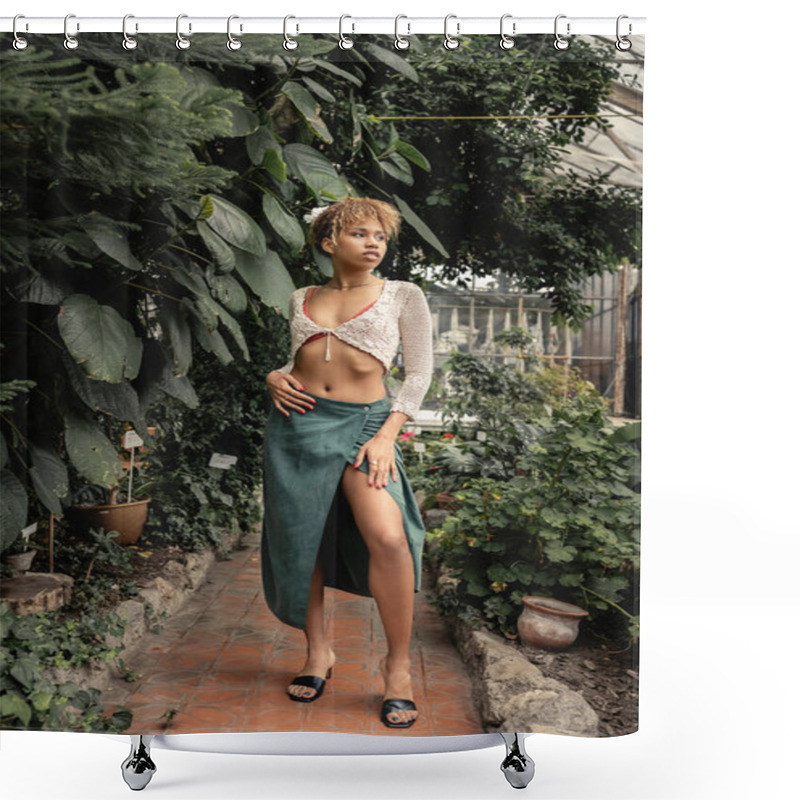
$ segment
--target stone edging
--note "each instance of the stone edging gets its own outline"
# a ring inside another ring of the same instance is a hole
[[[210,570],[217,560],[216,550],[224,552],[234,547],[241,541],[242,535],[238,530],[223,533],[221,545],[198,552],[182,553],[181,557],[185,562],[174,559],[165,563],[161,573],[140,587],[137,598],[124,601],[112,610],[126,621],[126,627],[122,637],[108,637],[107,645],[130,652],[149,630],[146,607],[150,607],[152,616],[158,617],[163,613],[170,615],[181,609],[195,591],[202,587]],[[52,680],[57,684],[73,681],[82,689],[97,688],[100,692],[105,691],[117,673],[116,664],[93,661],[79,667],[65,668],[52,668],[47,671]]]
[[[484,630],[477,631],[470,628],[466,622],[456,619],[453,628],[455,641],[471,677],[478,709],[487,732],[514,731],[596,737],[599,731],[599,718],[582,695],[556,680],[544,676],[540,669],[499,636]]]
[[[518,731],[594,737],[599,734],[599,718],[581,694],[554,679],[545,677],[541,670],[501,637],[486,630],[473,630],[465,621],[455,618],[452,622],[453,637],[472,681],[474,698],[486,732]],[[440,526],[448,512],[436,509],[422,511],[427,531]],[[455,578],[442,569],[436,577],[436,591],[449,587],[450,592]]]

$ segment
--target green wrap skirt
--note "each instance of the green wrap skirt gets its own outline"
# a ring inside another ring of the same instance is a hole
[[[363,596],[371,596],[368,586],[369,552],[358,528],[340,482],[345,467],[354,462],[362,445],[377,433],[390,413],[391,404],[387,396],[368,404],[335,400],[307,393],[316,399],[315,407],[304,414],[291,409],[288,417],[272,405],[266,421],[264,434],[263,481],[264,522],[261,551],[262,577],[266,602],[278,619],[295,628],[305,628],[307,607],[312,575],[318,554],[321,561],[325,585]],[[399,443],[395,442],[395,459],[399,480],[395,482],[390,471],[387,486],[375,491],[387,491],[401,510],[404,530],[414,564],[416,592],[421,588],[421,560],[425,534],[422,518],[405,471]],[[358,468],[368,474],[369,468],[366,457]]]

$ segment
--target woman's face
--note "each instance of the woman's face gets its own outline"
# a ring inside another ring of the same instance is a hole
[[[377,267],[386,255],[387,247],[387,237],[381,225],[376,219],[371,218],[359,219],[354,223],[342,229],[338,236],[338,243],[334,246],[329,238],[323,239],[322,244],[324,250],[331,254],[335,264],[340,267],[346,267],[352,269],[363,269],[368,271]]]

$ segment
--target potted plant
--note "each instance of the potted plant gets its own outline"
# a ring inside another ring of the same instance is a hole
[[[3,555],[3,560],[11,569],[14,573],[23,574],[29,571],[33,560],[37,552],[36,548],[30,546],[29,539],[32,531],[26,528]]]
[[[140,484],[135,497],[133,491],[133,473],[138,469],[140,474],[145,463],[136,459],[136,447],[140,447],[141,441],[131,430],[123,434],[123,447],[126,453],[120,454],[118,468],[110,473],[116,479],[108,485],[90,484],[83,487],[74,494],[72,506],[68,509],[67,517],[83,530],[98,526],[108,533],[117,532],[115,539],[121,545],[135,544],[141,536],[147,519],[149,504],[152,498],[144,496],[146,484]],[[127,470],[127,493],[121,494],[122,485],[120,480]],[[156,428],[147,428],[148,434],[152,436]],[[145,448],[141,447],[140,452],[145,453]]]

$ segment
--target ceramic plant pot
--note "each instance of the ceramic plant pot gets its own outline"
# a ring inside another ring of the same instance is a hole
[[[562,649],[570,646],[577,638],[580,620],[588,615],[587,611],[577,606],[551,598],[538,596],[525,596],[523,600],[523,611],[518,620],[517,627],[520,638],[524,641],[535,646],[553,649]]]
[[[37,551],[32,548],[23,553],[9,554],[4,557],[4,561],[16,572],[23,574],[30,570],[31,565]]]
[[[148,511],[148,505],[151,497],[143,500],[126,503],[96,506],[74,506],[69,511],[69,516],[75,520],[82,528],[100,527],[107,532],[117,531],[119,535],[114,539],[118,543],[124,545],[136,543],[142,534]]]

